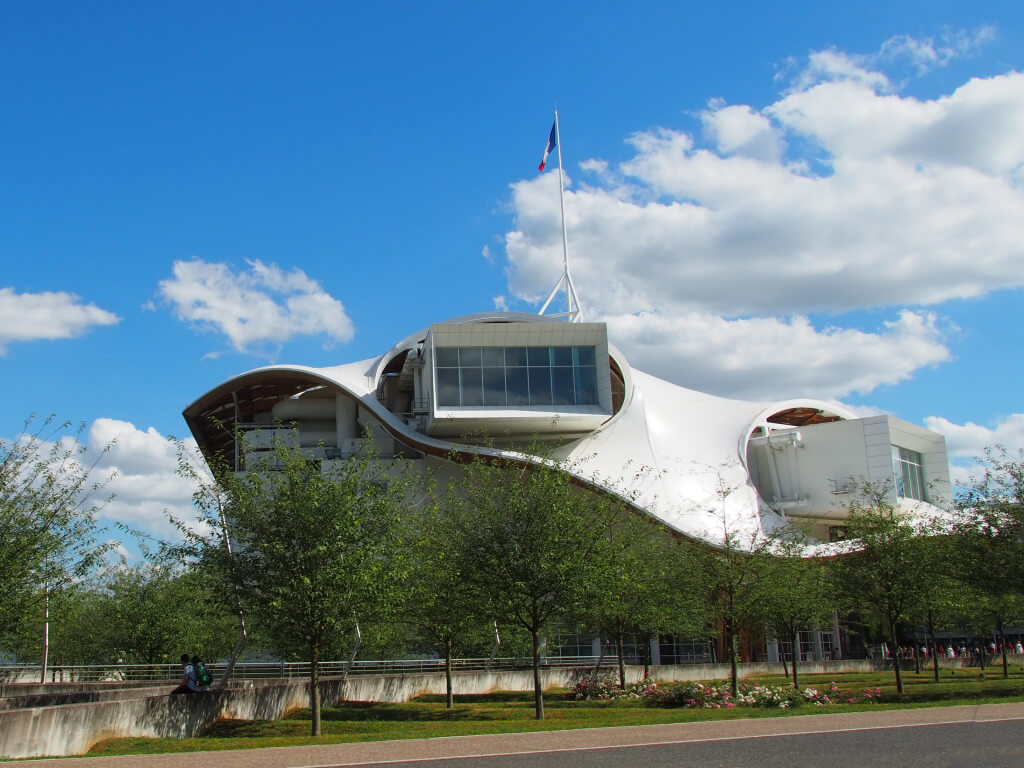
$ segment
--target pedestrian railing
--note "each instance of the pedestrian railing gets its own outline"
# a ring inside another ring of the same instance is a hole
[[[181,664],[114,664],[110,665],[50,665],[47,670],[47,682],[58,683],[93,682],[151,682],[155,684],[178,682],[183,674]],[[446,660],[430,658],[395,660],[358,660],[350,665],[348,661],[327,661],[319,663],[319,674],[326,677],[345,675],[419,674],[444,672]],[[310,662],[236,662],[230,679],[304,678],[310,675]],[[452,661],[453,671],[498,671],[532,669],[532,660],[528,657],[509,658],[459,658]],[[39,682],[41,670],[38,666],[0,665],[0,682]],[[598,662],[598,656],[548,656],[542,658],[541,665],[547,668],[593,668]],[[218,663],[206,663],[215,680],[219,680],[227,665]],[[605,655],[601,660],[602,669],[617,666],[618,658],[613,655]]]

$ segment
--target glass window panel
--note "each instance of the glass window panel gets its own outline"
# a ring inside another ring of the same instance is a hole
[[[922,457],[919,453],[896,446],[892,446],[895,489],[898,496],[920,500],[925,500],[925,487],[923,477]]]
[[[529,395],[527,367],[511,367],[506,369],[506,380],[507,402],[507,406],[525,406],[530,404]]]
[[[557,366],[571,366],[573,363],[573,347],[551,347],[551,355],[552,365]]]
[[[483,370],[483,393],[484,405],[491,406],[505,406],[507,403],[505,381],[505,369],[501,367],[485,367]]]
[[[529,366],[550,366],[550,347],[530,347],[527,349]]]
[[[500,347],[484,347],[482,350],[482,364],[486,367],[490,366],[497,367],[504,366],[505,362],[504,355],[504,348]]]
[[[448,368],[437,370],[437,383],[438,387],[437,396],[437,403],[439,407],[460,406],[459,372],[457,368]]]
[[[576,377],[576,405],[593,405],[598,403],[598,399],[596,375],[596,368],[592,366],[582,366],[575,369]]]
[[[572,405],[576,403],[575,398],[573,369],[570,367],[557,367],[552,369],[552,394],[553,404],[558,405]]]
[[[552,400],[550,373],[551,369],[548,367],[529,367],[529,383],[530,405],[552,405]]]
[[[527,349],[524,347],[509,347],[505,349],[505,365],[509,367],[518,366],[527,366]]]
[[[450,347],[439,347],[435,349],[436,363],[437,367],[458,367],[459,363],[459,352],[458,348]]]
[[[460,357],[460,366],[464,368],[467,367],[479,367],[481,364],[481,347],[463,347],[459,349]]]
[[[892,446],[891,450],[893,463],[893,468],[896,494],[901,497],[905,496],[900,453],[898,446]]]
[[[903,487],[906,491],[906,495],[912,499],[921,499],[921,489],[915,481],[917,479],[914,475],[913,467],[908,463],[903,463]]]
[[[595,347],[575,347],[573,349],[577,364],[583,366],[591,366],[595,365]]]
[[[480,368],[460,368],[462,388],[462,406],[479,406],[483,404],[482,380]]]

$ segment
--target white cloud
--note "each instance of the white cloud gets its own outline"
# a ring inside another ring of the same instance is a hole
[[[727,106],[715,100],[701,115],[704,130],[722,154],[737,154],[767,161],[775,161],[782,155],[784,143],[780,134],[772,125],[767,117],[754,111],[748,106]]]
[[[872,56],[845,53],[832,48],[822,51],[812,52],[808,57],[807,65],[793,81],[792,90],[798,91],[806,89],[818,83],[838,81],[858,83],[883,92],[892,88],[889,78],[883,73],[873,68]]]
[[[955,59],[971,55],[979,48],[995,38],[995,29],[991,26],[983,26],[972,31],[962,30],[946,30],[937,38],[915,38],[909,35],[897,35],[884,42],[876,58],[880,61],[899,59],[903,59],[909,62],[919,74],[923,74],[937,67],[945,66]]]
[[[99,417],[82,433],[73,426],[30,424],[28,429],[37,433],[35,455],[45,458],[59,443],[59,454],[68,456],[61,461],[77,471],[88,472],[88,487],[96,486],[87,503],[98,505],[101,519],[124,524],[154,536],[172,539],[178,538],[177,530],[168,521],[167,512],[184,521],[195,521],[196,515],[192,499],[195,487],[192,482],[179,476],[177,445],[152,428],[140,429],[129,422]],[[181,446],[195,456],[199,455],[194,438],[181,441]],[[23,434],[13,439],[22,443],[33,439]]]
[[[885,323],[877,333],[837,328],[815,329],[805,316],[729,320],[710,314],[693,313],[683,316],[651,314],[607,317],[610,334],[627,353],[631,366],[700,391],[725,392],[732,396],[758,400],[803,396],[838,398],[854,392],[864,393],[884,384],[894,384],[909,377],[917,368],[942,362],[949,357],[932,315],[903,311],[897,320]]]
[[[114,499],[102,509],[102,516],[158,536],[177,538],[176,531],[167,519],[167,511],[182,520],[193,520],[196,516],[192,500],[195,488],[192,482],[178,475],[177,448],[173,442],[153,428],[140,429],[129,422],[100,417],[92,423],[88,431],[89,456],[96,461],[94,479],[114,475],[103,490],[103,494],[113,494]],[[198,452],[194,439],[190,438],[181,442],[188,451]]]
[[[917,369],[950,359],[940,318],[919,308],[1024,285],[1024,73],[969,80],[950,94],[928,100],[900,95],[877,62],[895,57],[938,66],[970,51],[991,33],[983,30],[940,42],[895,38],[878,55],[856,56],[833,50],[814,53],[792,88],[764,108],[711,101],[701,116],[703,138],[666,126],[628,137],[633,156],[618,165],[594,158],[580,163],[581,183],[567,177],[566,214],[574,281],[590,320],[608,318],[625,353],[639,365],[693,387],[693,378],[723,394],[750,395],[765,391],[836,396],[906,379]],[[550,174],[511,185],[515,229],[505,235],[510,294],[521,300],[541,301],[558,277],[561,249],[557,178]],[[891,307],[890,319],[873,331],[813,326],[806,314],[843,312]],[[752,380],[760,374],[773,379],[771,388]]]
[[[989,78],[974,78],[947,96],[926,101],[890,94],[882,94],[864,84],[847,80],[821,83],[789,95],[769,107],[766,112],[791,131],[813,141],[830,157],[837,176],[864,172],[859,163],[886,160],[904,165],[918,184],[902,186],[900,191],[930,194],[951,186],[950,170],[968,171],[976,183],[996,184],[988,193],[1001,197],[1012,191],[1004,188],[1024,161],[1024,74],[1014,72]],[[962,206],[964,198],[957,196],[943,202]],[[1021,205],[1017,188],[1016,205]]]
[[[172,278],[160,282],[160,295],[173,304],[175,316],[205,331],[217,331],[225,335],[235,350],[245,352],[261,345],[279,346],[296,335],[324,335],[333,341],[346,342],[353,338],[354,328],[341,302],[327,294],[318,283],[298,268],[287,273],[275,265],[266,265],[259,261],[249,261],[249,271],[233,272],[227,264],[196,261],[175,261]]]
[[[13,342],[72,338],[80,336],[96,325],[112,325],[121,321],[119,317],[92,304],[81,304],[78,296],[66,292],[16,293],[12,287],[0,288],[0,355],[5,354],[7,345]]]
[[[982,456],[986,448],[1002,446],[1014,454],[1024,450],[1024,414],[1013,414],[997,422],[992,426],[986,426],[968,422],[964,424],[956,424],[943,417],[932,416],[925,419],[925,427],[940,433],[946,437],[948,453],[953,460],[973,460]]]

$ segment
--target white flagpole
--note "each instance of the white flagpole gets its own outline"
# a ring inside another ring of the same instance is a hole
[[[560,194],[560,206],[563,241],[563,264],[564,274],[567,279],[569,273],[567,249],[567,230],[565,217],[564,198],[564,180],[562,160],[560,131],[557,107],[554,112],[555,119],[556,145],[558,156],[559,186]],[[570,321],[572,311],[571,300],[567,284],[566,289],[567,312],[570,313]]]
[[[558,163],[561,219],[563,240],[563,273],[538,314],[544,314],[548,306],[560,288],[564,288],[566,299],[566,316],[570,322],[582,322],[582,312],[571,277],[569,269],[567,247],[567,229],[564,204],[564,182],[561,147],[560,130],[557,107],[554,112],[555,120],[555,141],[558,158]]]

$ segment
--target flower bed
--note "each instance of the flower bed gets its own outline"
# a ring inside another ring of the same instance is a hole
[[[613,677],[592,675],[578,681],[573,690],[577,700],[604,700],[637,699],[652,706],[715,709],[728,709],[736,707],[777,708],[791,708],[807,704],[819,706],[847,703],[875,702],[881,700],[881,688],[868,688],[860,692],[845,692],[833,681],[825,691],[814,688],[795,689],[789,686],[773,686],[745,683],[740,684],[738,697],[734,698],[728,684],[707,684],[696,682],[670,684],[663,686],[647,682],[637,682],[621,690]]]

